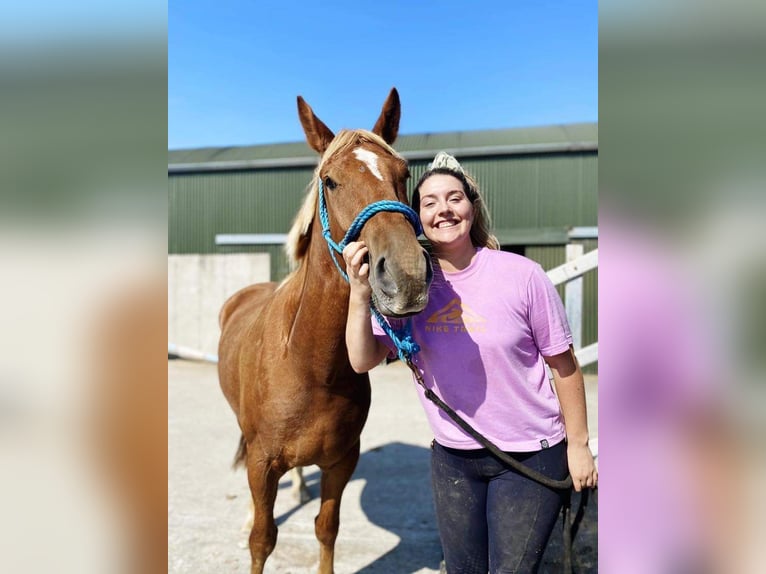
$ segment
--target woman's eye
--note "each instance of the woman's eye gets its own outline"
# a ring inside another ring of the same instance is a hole
[[[333,190],[337,187],[337,183],[332,179],[330,177],[326,177],[324,181],[325,186],[329,189]]]

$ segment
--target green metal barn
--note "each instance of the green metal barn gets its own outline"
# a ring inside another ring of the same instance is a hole
[[[582,245],[585,253],[597,248],[598,126],[595,122],[547,127],[407,135],[400,136],[394,147],[409,161],[412,186],[436,153],[445,150],[455,155],[478,182],[486,198],[496,234],[504,249],[523,254],[549,269],[566,262],[566,245]],[[168,254],[207,254],[265,252],[271,254],[271,280],[282,279],[289,271],[282,244],[319,158],[304,142],[282,144],[169,151],[169,225]],[[597,271],[585,274],[583,286],[582,346],[597,341]]]

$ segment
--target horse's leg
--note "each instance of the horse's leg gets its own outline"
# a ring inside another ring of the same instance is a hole
[[[254,512],[253,523],[249,538],[249,545],[252,559],[251,574],[262,574],[266,560],[275,547],[277,536],[277,529],[274,519],[273,512],[278,486],[279,476],[269,465],[268,461],[247,461],[248,480],[252,496]]]
[[[291,493],[295,501],[300,504],[307,503],[310,499],[310,495],[303,476],[303,471],[302,467],[296,467],[290,470],[290,475],[292,483],[291,488]]]
[[[333,574],[334,548],[339,526],[340,505],[342,493],[352,474],[358,461],[360,445],[358,441],[340,462],[329,468],[322,470],[321,487],[321,504],[319,513],[315,520],[315,532],[320,544],[320,553],[319,574]]]

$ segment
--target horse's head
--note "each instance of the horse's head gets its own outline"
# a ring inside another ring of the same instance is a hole
[[[318,183],[322,182],[331,236],[339,243],[357,216],[366,206],[382,200],[397,201],[406,204],[406,182],[409,176],[407,162],[390,147],[397,137],[400,115],[400,104],[397,90],[392,88],[372,132],[364,130],[341,130],[336,136],[313,112],[310,106],[299,95],[298,100],[299,116],[309,145],[322,156],[306,203],[302,211],[304,222],[299,228],[293,255],[299,259],[306,250],[310,235],[309,231],[317,217]],[[410,315],[421,311],[426,306],[432,273],[430,258],[418,242],[412,225],[404,214],[396,212],[381,212],[370,218],[363,226],[360,236],[369,249],[370,278],[374,303],[381,313],[393,317]]]

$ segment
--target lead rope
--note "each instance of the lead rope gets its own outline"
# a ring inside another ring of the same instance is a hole
[[[435,393],[425,385],[422,375],[412,361],[411,357],[407,357],[405,363],[413,373],[418,384],[422,387],[427,398],[450,417],[459,427],[490,451],[496,457],[521,474],[547,487],[557,490],[569,490],[572,486],[572,480],[570,476],[563,480],[552,479],[535,470],[524,465],[506,453],[476,430],[450,407]]]

